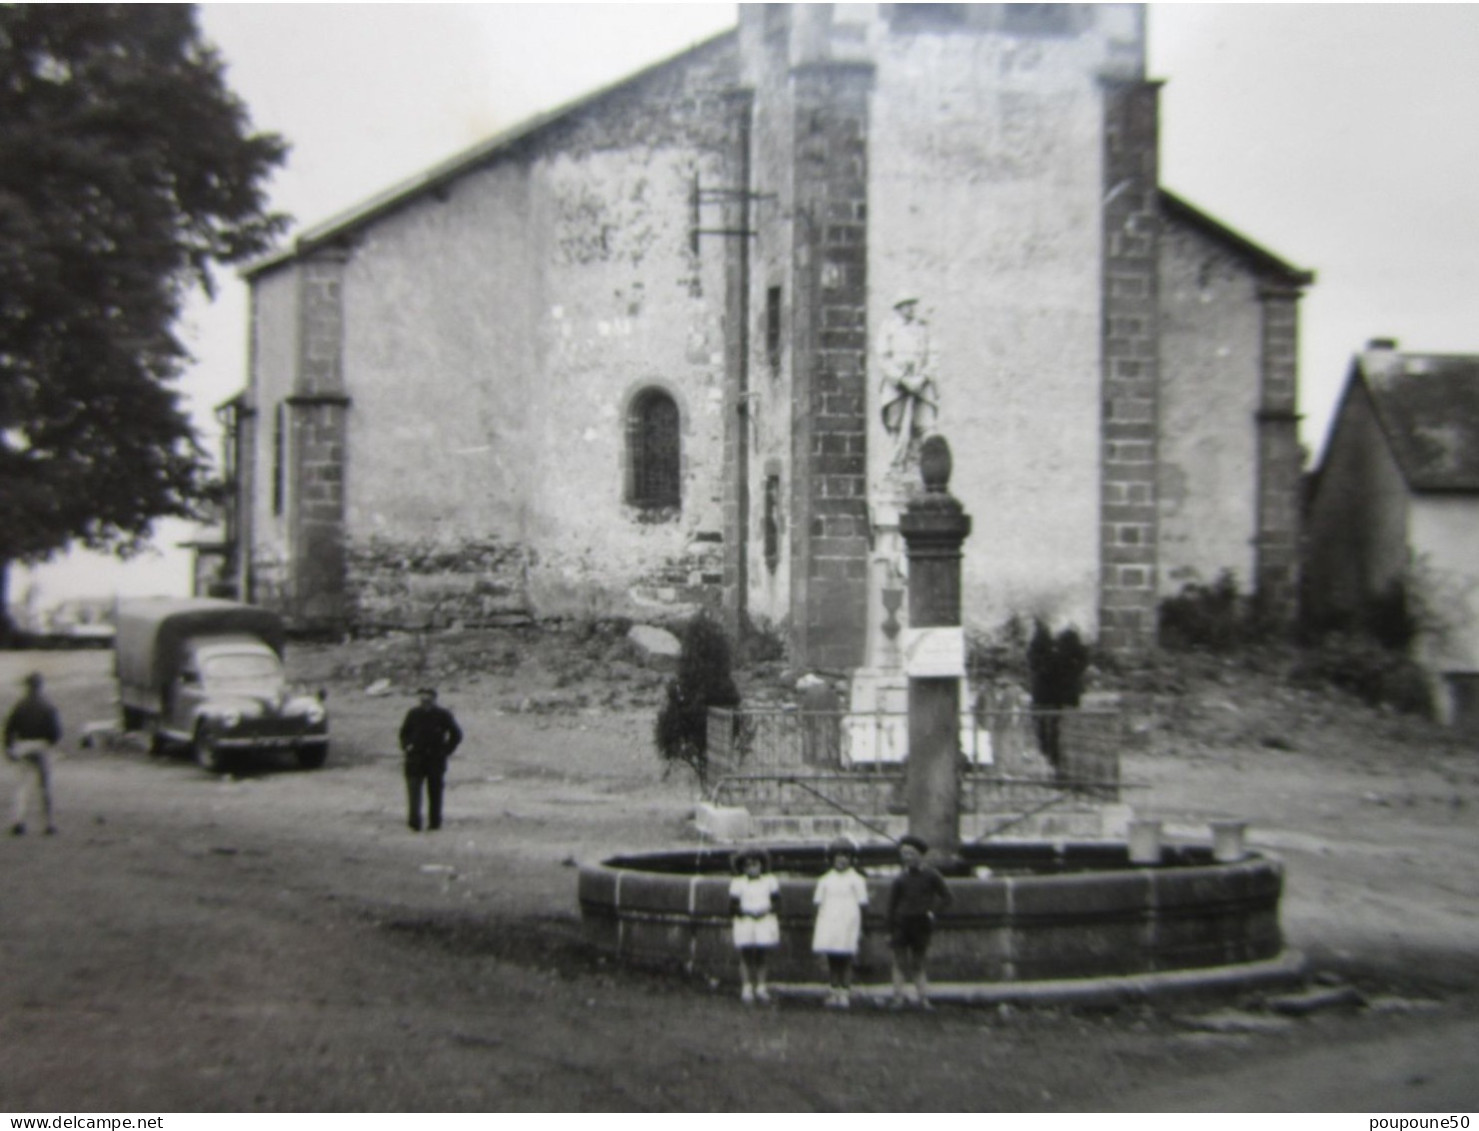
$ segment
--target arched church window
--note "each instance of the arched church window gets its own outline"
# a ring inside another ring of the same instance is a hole
[[[680,506],[680,475],[681,451],[678,407],[672,396],[660,389],[647,389],[634,398],[629,411],[627,425],[627,440],[629,461],[628,503],[644,508],[675,508]]]

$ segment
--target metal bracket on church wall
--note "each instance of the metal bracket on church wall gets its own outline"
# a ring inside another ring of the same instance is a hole
[[[777,199],[777,193],[760,193],[738,188],[702,188],[696,178],[689,196],[690,216],[690,247],[694,256],[699,253],[700,237],[705,235],[729,238],[738,237],[755,237],[759,234],[757,230],[749,227],[731,228],[702,228],[701,212],[704,205],[741,202],[747,205],[751,202]]]

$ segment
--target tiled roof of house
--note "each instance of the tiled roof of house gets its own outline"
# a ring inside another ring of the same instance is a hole
[[[1479,355],[1408,354],[1386,346],[1364,350],[1356,359],[1355,371],[1369,392],[1379,422],[1409,488],[1418,491],[1479,491]]]

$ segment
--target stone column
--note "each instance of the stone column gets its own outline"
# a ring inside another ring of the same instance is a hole
[[[298,369],[294,393],[285,400],[288,417],[288,509],[291,588],[283,611],[297,629],[341,631],[346,621],[346,510],[345,477],[349,401],[344,388],[344,275],[349,252],[343,247],[324,248],[302,265],[300,277]]]
[[[867,463],[867,213],[869,101],[873,82],[873,69],[865,64],[807,61],[792,68],[794,218],[792,336],[793,405],[791,623],[793,660],[810,669],[849,670],[864,662],[868,566]],[[826,15],[806,7],[808,26]]]
[[[905,769],[909,829],[944,854],[953,854],[959,846],[960,692],[965,656],[961,609],[962,544],[971,531],[971,519],[947,490],[952,464],[949,445],[938,434],[923,441],[920,463],[925,492],[911,501],[899,520],[907,551],[909,628],[904,638],[905,670],[908,676],[909,753]]]
[[[1159,84],[1106,78],[1103,85],[1105,102],[1103,304],[1101,491],[1101,556],[1099,642],[1107,650],[1119,653],[1141,651],[1155,644],[1159,533],[1157,487],[1159,452],[1159,199],[1157,153]]]
[[[1295,621],[1299,583],[1300,500],[1303,454],[1298,441],[1297,383],[1298,317],[1299,286],[1264,284],[1258,293],[1262,304],[1262,377],[1257,421],[1258,467],[1256,555],[1254,585],[1260,611],[1272,624],[1286,629]]]
[[[742,645],[749,624],[748,603],[750,548],[749,541],[751,500],[749,455],[752,430],[749,370],[750,235],[732,234],[724,238],[726,292],[725,323],[726,402],[724,444],[723,547],[723,603],[725,631],[737,646]],[[750,153],[754,96],[748,89],[729,91],[725,100],[728,136],[721,186],[731,192],[725,204],[721,227],[733,233],[747,233],[752,229]]]

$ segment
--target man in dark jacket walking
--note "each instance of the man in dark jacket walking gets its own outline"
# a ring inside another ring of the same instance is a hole
[[[47,834],[55,834],[50,783],[50,751],[63,735],[57,710],[42,693],[43,677],[35,671],[25,677],[26,694],[15,706],[7,718],[4,733],[4,748],[8,760],[16,765],[18,775],[14,799],[12,835],[23,835],[26,831],[26,818],[32,775],[39,781]]]
[[[399,740],[405,758],[404,767],[409,803],[408,825],[418,833],[422,828],[422,794],[424,786],[428,808],[428,828],[433,831],[441,828],[444,778],[448,760],[460,744],[463,734],[451,712],[437,703],[437,690],[423,687],[418,693],[419,701],[406,715],[399,733]]]

